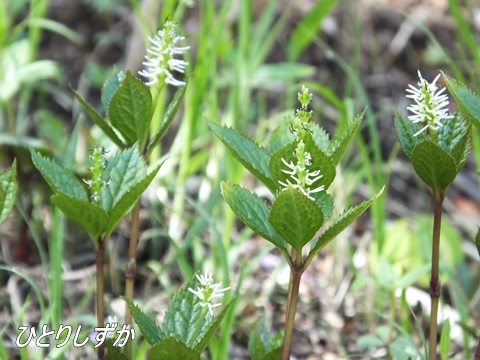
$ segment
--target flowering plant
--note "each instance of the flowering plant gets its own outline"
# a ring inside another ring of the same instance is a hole
[[[395,123],[398,139],[405,153],[412,162],[414,170],[429,188],[433,198],[434,210],[434,216],[432,250],[432,262],[430,282],[431,309],[430,320],[429,358],[432,360],[436,358],[437,345],[437,316],[440,293],[439,264],[440,234],[443,201],[450,186],[467,161],[471,150],[470,127],[458,111],[450,115],[445,107],[449,104],[447,95],[443,94],[445,87],[437,92],[439,75],[430,83],[418,72],[420,80],[417,88],[409,84],[407,98],[413,99],[413,103],[408,108],[413,114],[407,117],[397,112],[395,116]],[[419,131],[417,124],[424,126]],[[452,80],[447,80],[447,84],[452,84]]]
[[[301,276],[318,252],[363,213],[381,193],[383,189],[370,199],[343,212],[338,218],[329,222],[333,212],[333,197],[326,192],[336,176],[336,167],[361,124],[362,115],[351,121],[330,140],[328,134],[316,124],[309,122],[313,112],[307,109],[312,97],[307,88],[303,87],[298,96],[301,106],[296,113],[274,131],[271,138],[268,151],[234,129],[228,128],[212,122],[207,122],[216,135],[233,153],[235,157],[271,191],[274,197],[271,208],[259,197],[238,185],[225,182],[221,184],[222,194],[231,208],[244,223],[279,249],[290,267],[291,271],[284,340],[281,349],[282,359],[289,359],[291,339]],[[310,242],[310,248],[304,256],[304,249]],[[320,228],[327,224],[326,230],[319,234]],[[256,354],[250,354],[254,359]]]

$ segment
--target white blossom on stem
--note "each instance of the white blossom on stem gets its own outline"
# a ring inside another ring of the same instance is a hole
[[[217,283],[213,283],[213,277],[211,273],[205,272],[205,275],[200,275],[196,274],[196,276],[202,286],[203,287],[197,287],[197,289],[188,288],[188,290],[195,295],[201,300],[199,304],[203,307],[207,307],[209,311],[212,316],[214,315],[213,309],[217,307],[221,306],[221,303],[215,303],[214,299],[218,298],[222,298],[225,292],[231,287],[221,288],[220,289],[222,282]]]

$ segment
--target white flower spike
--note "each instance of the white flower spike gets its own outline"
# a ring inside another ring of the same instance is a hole
[[[171,21],[167,21],[163,29],[158,31],[157,35],[148,38],[152,45],[147,51],[146,60],[143,64],[146,68],[138,73],[147,79],[146,85],[151,86],[155,84],[159,81],[159,77],[163,74],[165,77],[165,82],[174,86],[184,86],[186,83],[177,79],[173,76],[172,71],[184,73],[188,62],[181,59],[175,58],[175,55],[183,55],[191,46],[179,47],[175,45],[186,38],[179,36],[174,23]]]
[[[405,97],[412,99],[415,103],[406,108],[414,114],[407,117],[414,123],[425,123],[425,126],[413,135],[416,136],[429,128],[435,131],[443,125],[442,120],[453,118],[454,117],[448,114],[448,109],[444,108],[449,104],[448,97],[444,92],[446,88],[443,88],[437,92],[438,87],[436,83],[440,77],[440,74],[430,83],[424,79],[418,70],[419,80],[418,84],[418,88],[416,88],[412,85],[405,91],[410,94]]]
[[[205,275],[200,275],[196,274],[196,276],[202,286],[203,287],[197,287],[197,290],[190,288],[187,289],[201,300],[199,304],[203,307],[207,307],[209,311],[212,316],[214,315],[213,309],[217,307],[221,306],[221,303],[214,303],[214,299],[223,297],[224,293],[225,292],[230,289],[230,287],[220,288],[222,282],[217,283],[213,283],[213,277],[211,273],[205,272]]]

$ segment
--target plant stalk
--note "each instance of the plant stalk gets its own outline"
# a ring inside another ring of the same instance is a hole
[[[98,242],[99,246],[96,252],[96,296],[97,318],[97,328],[104,328],[104,272],[104,259],[105,243],[104,239],[100,238]],[[103,360],[105,353],[105,345],[103,342],[98,348],[98,359]]]
[[[443,196],[438,196],[434,195],[434,217],[433,232],[432,255],[432,262],[430,284],[431,307],[430,320],[429,349],[429,360],[436,360],[437,338],[437,330],[438,308],[441,289],[439,274],[439,260],[440,238],[441,223]]]
[[[475,353],[475,356],[474,360],[480,360],[480,339],[479,339]]]
[[[294,261],[291,267],[289,290],[287,302],[284,340],[282,350],[281,360],[288,360],[290,356],[291,345],[296,311],[298,300],[299,290],[301,278],[304,270],[303,266],[299,266],[298,261]],[[296,254],[293,255],[297,258]],[[299,256],[301,257],[301,252]]]

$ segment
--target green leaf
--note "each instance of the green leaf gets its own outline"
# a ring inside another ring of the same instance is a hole
[[[446,152],[452,156],[455,162],[457,174],[464,167],[470,156],[471,148],[470,127],[464,120],[461,114],[458,111],[454,113],[454,117],[449,119],[445,119],[442,126],[437,130],[438,138],[438,145]]]
[[[314,236],[319,228],[323,225],[324,217],[322,210],[316,202],[311,200],[299,190],[289,187],[278,195],[274,200],[270,214],[269,219],[271,223],[280,235],[292,246],[299,252]]]
[[[126,298],[122,297],[127,304],[135,321],[141,332],[147,341],[150,345],[154,345],[166,339],[160,327],[158,327],[153,318],[154,317],[149,316],[140,310],[138,306],[136,305],[130,300]]]
[[[475,242],[477,250],[479,254],[480,257],[480,227],[479,227],[475,238]]]
[[[117,92],[121,84],[125,78],[125,74],[121,71],[119,71],[112,74],[105,82],[102,89],[101,97],[101,101],[105,114],[108,114],[109,110],[110,102],[115,93]]]
[[[147,171],[147,167],[143,159],[138,150],[137,145],[114,155],[109,159],[106,167],[102,174],[102,179],[111,183],[106,187],[102,189],[101,196],[101,205],[104,210],[108,211],[113,208],[116,204],[130,189],[141,181],[146,175]]]
[[[252,360],[276,360],[280,359],[281,352],[283,343],[283,333],[279,332],[274,336],[272,336],[272,331],[266,327],[264,320],[260,320],[257,325],[250,334],[249,339],[248,346],[249,354]]]
[[[472,124],[478,128],[480,128],[480,98],[475,94],[469,90],[466,86],[455,79],[445,75],[442,71],[442,75],[449,91],[457,103],[460,109]]]
[[[395,125],[398,141],[399,139],[400,144],[408,158],[411,159],[415,146],[427,139],[425,132],[420,133],[416,136],[412,136],[419,131],[419,127],[401,113],[395,111]]]
[[[327,153],[332,157],[332,161],[336,166],[338,164],[349,145],[353,139],[360,125],[364,115],[365,111],[358,116],[352,121],[350,121],[347,125],[340,129],[333,139]]]
[[[108,339],[106,340],[107,360],[128,360],[128,358],[122,351],[123,348],[116,346],[112,345],[114,344],[114,340],[112,339]]]
[[[200,332],[197,337],[193,346],[193,347],[197,352],[202,353],[209,343],[212,337],[220,325],[230,307],[235,299],[233,299],[223,307],[222,311],[213,318],[212,321],[206,321]]]
[[[325,246],[359,217],[365,210],[369,208],[372,203],[383,193],[384,189],[383,187],[375,196],[370,199],[365,201],[358,205],[350,208],[342,213],[314,242],[310,252],[307,258],[311,261],[316,254]]]
[[[157,174],[163,162],[162,162],[149,173],[135,185],[128,189],[128,191],[123,193],[119,200],[115,202],[113,207],[109,213],[109,220],[108,227],[109,231],[114,229],[120,220],[126,215],[130,212],[133,206],[138,200]]]
[[[30,149],[33,163],[40,172],[50,187],[55,193],[59,193],[82,200],[87,201],[88,199],[88,195],[82,183],[69,171],[55,161],[47,158],[43,158],[42,156],[32,149]]]
[[[295,137],[292,133],[289,128],[289,121],[282,121],[278,127],[272,132],[268,147],[268,151],[272,154],[277,150],[286,145],[295,141]]]
[[[307,14],[294,29],[290,37],[287,50],[289,60],[296,60],[307,46],[315,39],[321,26],[323,19],[328,16],[328,15],[336,4],[338,0],[324,0],[319,2],[309,10]]]
[[[411,158],[415,172],[430,188],[435,196],[441,196],[448,188],[454,180],[457,174],[455,161],[451,155],[447,153],[441,148],[433,142],[426,140],[415,147]]]
[[[332,145],[328,134],[325,130],[317,124],[315,123],[311,123],[312,127],[312,137],[316,145],[326,154],[330,154],[329,149]]]
[[[311,195],[310,196],[314,198],[317,204],[321,207],[323,215],[324,215],[324,223],[330,219],[333,213],[334,203],[334,201],[331,195],[330,195],[325,191],[319,191],[321,192],[309,194]]]
[[[108,117],[113,127],[120,132],[129,145],[132,145],[138,141],[142,142],[146,136],[151,118],[151,113],[152,98],[149,88],[140,80],[136,78],[127,71],[125,78],[117,91],[112,98],[108,110]]]
[[[180,86],[176,92],[172,100],[165,111],[163,119],[159,129],[155,135],[152,139],[149,144],[149,149],[151,149],[157,145],[162,139],[171,125],[179,108],[185,94],[186,89],[187,85],[183,86]]]
[[[84,110],[99,128],[121,149],[123,149],[126,147],[116,134],[108,122],[104,120],[100,114],[78,93],[72,88],[75,96],[82,106]]]
[[[207,120],[208,125],[216,135],[233,154],[236,159],[255,176],[261,181],[274,193],[276,186],[269,168],[269,156],[264,149],[246,136],[235,130],[212,122]]]
[[[180,359],[185,360],[200,360],[200,354],[193,349],[188,348],[185,344],[171,336],[159,343],[152,347],[149,351],[149,360],[178,360]]]
[[[440,350],[441,360],[445,359],[445,360],[449,359],[449,354],[451,345],[450,332],[450,322],[448,318],[444,321],[442,328],[440,342]]]
[[[2,224],[6,219],[15,205],[16,197],[18,188],[18,184],[16,178],[16,161],[14,160],[11,167],[7,170],[0,174],[0,224]]]
[[[269,214],[269,210],[265,202],[256,195],[236,184],[231,184],[227,182],[221,182],[221,188],[222,194],[226,201],[233,211],[247,226],[280,249],[286,249],[286,242],[277,232],[268,219]]]
[[[51,197],[52,202],[68,217],[87,230],[94,242],[103,233],[107,231],[108,221],[108,214],[101,208],[91,203],[87,200],[74,197],[61,193],[57,193]]]
[[[305,151],[310,153],[312,158],[310,168],[313,171],[320,169],[320,174],[324,176],[310,186],[312,190],[324,184],[326,190],[333,181],[336,174],[336,170],[331,158],[322,151],[315,143],[310,133],[307,133],[304,139],[305,147]],[[293,142],[274,152],[271,156],[269,167],[275,181],[276,186],[279,191],[282,187],[279,183],[279,181],[286,183],[287,179],[291,182],[292,181],[291,176],[281,171],[287,169],[286,165],[283,163],[282,158],[288,162],[298,163],[295,154],[297,143]]]

